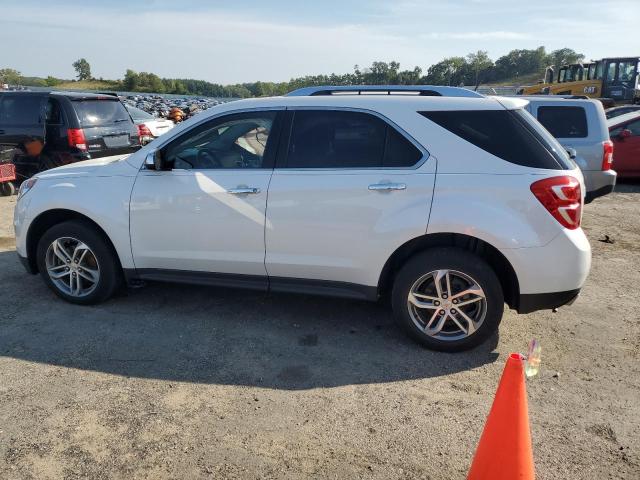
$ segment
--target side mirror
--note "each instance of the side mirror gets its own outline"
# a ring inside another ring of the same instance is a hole
[[[618,136],[621,140],[632,136],[632,132],[628,129],[623,129],[619,134]]]
[[[151,170],[155,170],[160,171],[164,169],[164,165],[161,154],[159,150],[152,150],[146,155],[144,164],[146,169]]]
[[[577,153],[575,149],[574,148],[566,147],[565,149],[570,159],[574,159],[577,157]]]

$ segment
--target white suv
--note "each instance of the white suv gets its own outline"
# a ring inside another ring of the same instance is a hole
[[[454,351],[477,345],[498,329],[505,304],[521,313],[558,307],[575,299],[590,269],[590,246],[580,226],[584,187],[582,174],[553,137],[525,111],[526,100],[487,98],[468,90],[444,87],[319,87],[297,91],[285,97],[244,100],[215,107],[187,121],[131,156],[82,162],[44,172],[23,183],[15,212],[17,251],[29,273],[39,272],[53,292],[72,303],[87,304],[106,301],[123,281],[160,280],[369,299],[389,298],[399,324],[413,337],[430,348]]]

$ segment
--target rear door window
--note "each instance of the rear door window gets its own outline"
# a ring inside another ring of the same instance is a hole
[[[640,136],[640,120],[638,120],[631,123],[627,124],[625,128],[631,131],[632,135],[636,136]]]
[[[350,111],[308,110],[295,110],[287,157],[287,168],[401,168],[415,166],[424,154],[411,142],[394,128],[378,117],[367,113]]]
[[[0,98],[0,124],[9,125],[37,125],[40,121],[42,97],[33,95],[2,95]]]
[[[581,107],[567,106],[539,106],[537,112],[537,120],[556,138],[586,138],[588,135],[588,127],[585,109]]]
[[[545,138],[544,134],[536,130],[533,117],[521,108],[517,110],[429,111],[419,113],[454,134],[481,149],[508,162],[528,167],[550,169],[573,169],[574,167],[566,155],[560,152],[553,138]]]
[[[129,114],[120,101],[116,100],[108,100],[85,100],[73,101],[72,104],[82,127],[91,127],[111,125],[122,122],[131,122]]]
[[[49,98],[46,109],[46,121],[48,125],[60,125],[64,123],[62,113],[59,102],[53,98]]]

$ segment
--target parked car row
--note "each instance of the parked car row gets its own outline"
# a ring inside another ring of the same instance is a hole
[[[614,146],[614,164],[619,176],[626,178],[640,178],[640,111],[633,111],[629,113],[614,117],[608,120],[609,133]]]
[[[488,97],[461,88],[421,86],[417,87],[318,87],[297,91],[285,97],[244,100],[211,108],[125,158],[82,162],[39,174],[22,184],[15,212],[17,254],[29,272],[40,273],[45,283],[64,300],[81,304],[99,303],[110,297],[123,282],[172,281],[357,298],[365,300],[388,298],[398,323],[409,335],[429,348],[458,351],[481,343],[498,329],[505,304],[521,313],[558,307],[575,300],[590,270],[590,244],[580,227],[585,187],[583,174],[556,139],[528,112],[526,99]]]
[[[138,108],[127,105],[126,107],[138,129],[140,140],[142,145],[145,145],[154,139],[167,132],[176,125],[172,120],[156,117]]]
[[[0,96],[0,162],[10,162],[15,164],[19,182],[41,171],[79,161],[130,153],[140,148],[139,132],[127,110],[117,97],[109,95],[63,92],[2,92]]]

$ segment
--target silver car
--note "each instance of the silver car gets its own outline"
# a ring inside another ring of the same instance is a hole
[[[519,97],[529,101],[528,110],[563,146],[581,169],[583,173],[586,187],[585,203],[589,203],[594,199],[612,192],[615,186],[617,174],[612,168],[613,145],[609,138],[606,116],[601,102],[597,100],[567,98],[559,96],[538,95],[534,96]]]

